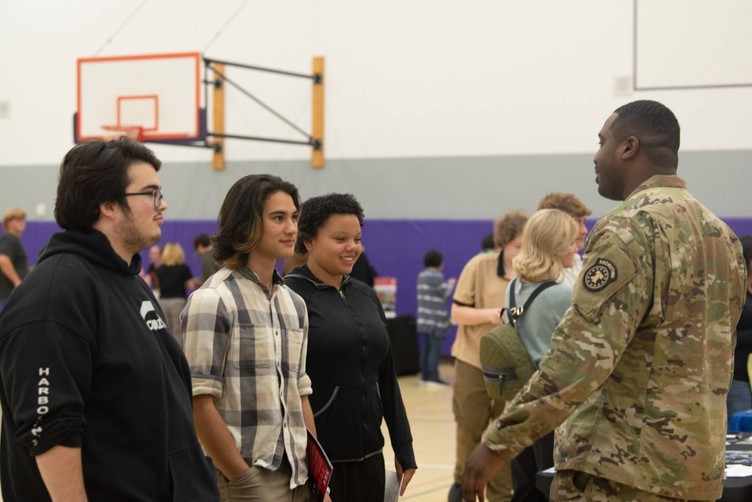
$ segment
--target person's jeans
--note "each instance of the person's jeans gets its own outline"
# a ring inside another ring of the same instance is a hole
[[[440,352],[444,337],[424,333],[419,335],[425,339],[421,349],[420,360],[421,376],[422,380],[437,382],[439,381],[438,365],[440,356]]]

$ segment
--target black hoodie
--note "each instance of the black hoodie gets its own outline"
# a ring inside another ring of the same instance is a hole
[[[189,368],[174,338],[166,329],[158,303],[138,274],[141,262],[136,254],[129,265],[115,253],[106,237],[98,231],[80,232],[69,231],[53,235],[32,273],[17,287],[0,317],[0,400],[3,410],[0,473],[4,502],[51,500],[40,476],[34,457],[58,445],[81,448],[84,481],[89,501],[218,501],[213,472],[201,450],[193,427]]]

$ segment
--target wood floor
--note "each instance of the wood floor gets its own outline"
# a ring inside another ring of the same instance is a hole
[[[453,476],[455,445],[455,429],[452,411],[452,391],[450,386],[442,387],[421,387],[419,375],[399,377],[400,387],[407,411],[413,437],[413,442],[418,468],[404,495],[400,500],[414,502],[446,502],[449,488],[453,482]],[[440,368],[440,378],[451,383],[454,377],[452,363],[442,361]],[[394,470],[394,457],[391,448],[387,446],[384,450],[384,455],[387,469]],[[388,433],[384,425],[384,435],[388,438]]]

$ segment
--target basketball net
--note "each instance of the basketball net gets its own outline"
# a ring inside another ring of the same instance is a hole
[[[143,126],[122,126],[106,125],[101,128],[108,131],[112,131],[112,134],[105,134],[101,136],[104,141],[116,140],[122,137],[127,137],[139,142],[142,142],[145,138],[143,134]]]

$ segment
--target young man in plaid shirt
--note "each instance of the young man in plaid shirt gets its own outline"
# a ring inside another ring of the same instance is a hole
[[[308,500],[306,454],[307,428],[316,432],[308,396],[312,391],[310,377],[305,373],[308,329],[307,312],[303,300],[286,286],[274,267],[277,260],[292,257],[296,238],[300,202],[297,190],[293,185],[271,175],[249,175],[236,182],[227,194],[219,215],[219,230],[214,239],[214,257],[224,266],[191,296],[181,318],[181,334],[192,377],[196,428],[203,447],[217,468],[218,484],[223,501],[268,500],[296,502]]]

